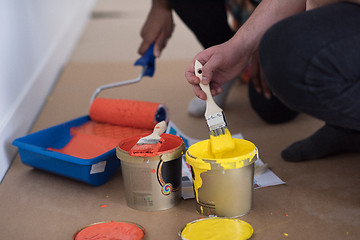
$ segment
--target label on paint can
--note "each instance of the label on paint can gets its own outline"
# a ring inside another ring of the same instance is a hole
[[[90,172],[90,174],[94,174],[104,172],[105,170],[106,165],[106,161],[104,161],[94,164],[92,164]]]

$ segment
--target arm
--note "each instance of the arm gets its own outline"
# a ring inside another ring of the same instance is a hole
[[[300,12],[305,11],[306,0],[263,0],[244,24],[230,40],[222,44],[207,49],[197,54],[194,60],[187,69],[185,75],[189,83],[193,85],[194,92],[200,99],[206,99],[206,94],[198,87],[199,80],[194,74],[194,63],[195,59],[199,60],[203,65],[203,84],[211,83],[212,94],[216,95],[221,92],[221,86],[226,82],[238,75],[247,65],[251,57],[257,50],[260,40],[263,35],[272,25],[285,18]]]
[[[306,3],[306,10],[314,9],[315,8],[330,4],[333,4],[339,2],[349,2],[357,4],[360,4],[360,0],[327,0],[308,0]]]
[[[139,54],[143,55],[153,42],[155,42],[154,49],[154,56],[159,57],[162,51],[165,47],[168,40],[171,36],[174,29],[174,25],[172,15],[172,10],[168,4],[167,0],[152,0],[152,5],[151,9],[143,26],[140,34],[142,39],[143,39],[139,47],[138,52]]]

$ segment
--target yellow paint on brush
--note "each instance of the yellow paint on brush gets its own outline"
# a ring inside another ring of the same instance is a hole
[[[211,151],[213,155],[214,153],[215,158],[219,158],[224,154],[230,151],[233,151],[235,147],[235,144],[233,139],[231,135],[229,130],[226,127],[225,132],[225,134],[217,136],[210,135]]]
[[[247,223],[238,219],[224,218],[209,218],[192,222],[187,224],[183,230],[181,234],[182,239],[187,240],[230,240],[228,239],[244,240],[248,239],[252,236],[253,232],[253,228]]]

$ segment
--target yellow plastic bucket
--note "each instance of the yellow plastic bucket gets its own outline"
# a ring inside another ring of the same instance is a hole
[[[244,215],[251,211],[253,195],[254,163],[257,158],[257,149],[253,143],[249,141],[241,139],[234,139],[235,143],[235,150],[226,153],[220,158],[214,158],[210,150],[210,140],[205,140],[192,145],[186,153],[186,161],[191,166],[193,179],[194,189],[196,200],[196,210],[201,214],[209,216],[234,217]]]

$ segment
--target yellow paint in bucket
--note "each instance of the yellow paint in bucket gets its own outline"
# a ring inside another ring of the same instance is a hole
[[[192,166],[194,188],[197,203],[196,208],[199,213],[205,215],[209,215],[231,217],[244,215],[250,211],[252,204],[254,169],[254,163],[257,158],[257,150],[254,144],[249,141],[241,139],[233,139],[235,146],[232,151],[224,152],[220,158],[215,157],[211,150],[210,144],[210,140],[205,140],[197,143],[190,146],[186,154],[186,160]]]
[[[210,218],[206,219],[202,219],[191,222],[187,224],[180,234],[182,240],[230,240],[228,239],[244,240],[248,239],[252,236],[253,232],[253,228],[247,223],[238,219],[228,218]]]

